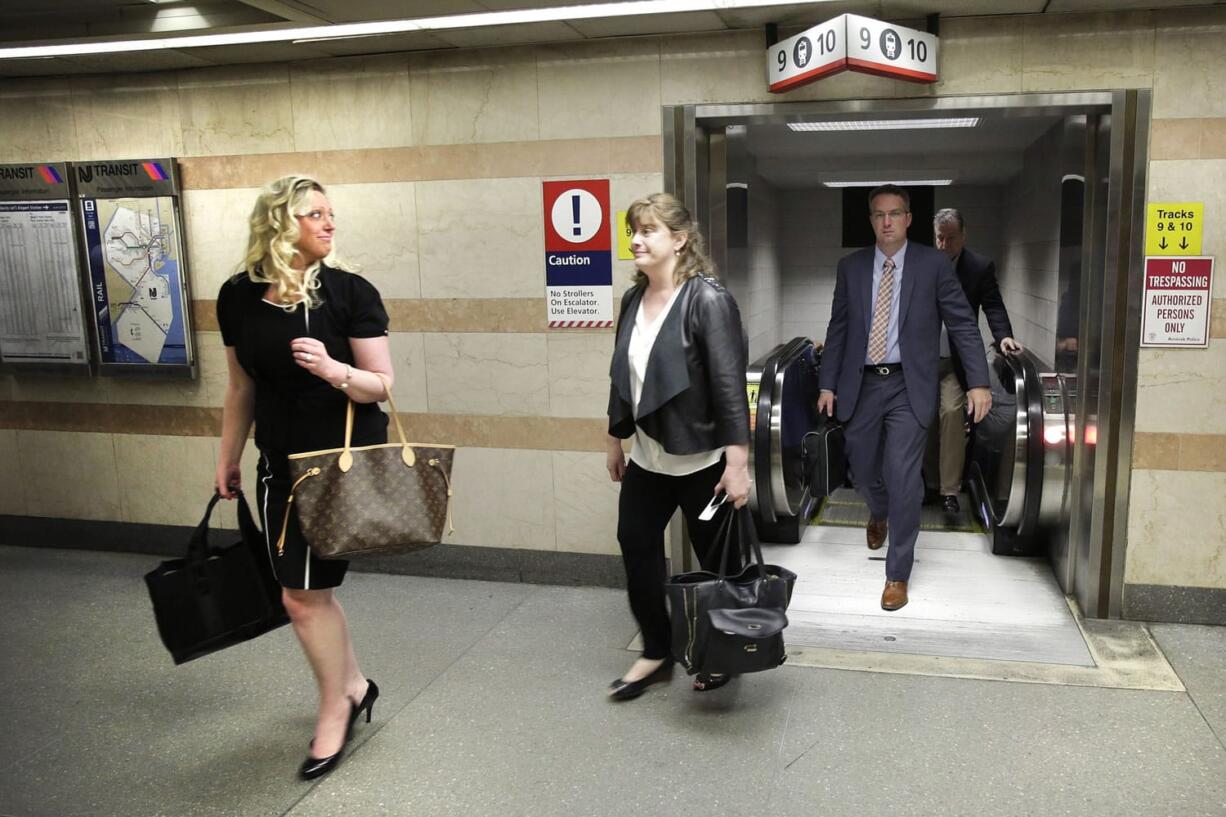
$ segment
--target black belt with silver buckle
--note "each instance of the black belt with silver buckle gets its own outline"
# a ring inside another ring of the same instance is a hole
[[[901,371],[902,367],[902,363],[885,363],[865,366],[865,371],[880,376],[885,377]]]

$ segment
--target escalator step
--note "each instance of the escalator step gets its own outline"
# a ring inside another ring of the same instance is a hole
[[[841,488],[824,500],[820,509],[811,524],[864,528],[869,520],[868,507],[853,489]],[[970,513],[970,499],[965,495],[959,495],[960,511],[956,514],[947,514],[938,506],[922,506],[920,528],[927,531],[967,532],[984,533],[984,529]]]

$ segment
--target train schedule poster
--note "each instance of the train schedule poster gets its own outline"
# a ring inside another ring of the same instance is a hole
[[[78,166],[78,192],[89,270],[90,298],[102,367],[112,370],[194,370],[181,225],[171,177],[172,160],[107,163]]]
[[[69,192],[67,167],[62,164],[34,164],[26,165],[0,165],[0,363],[10,367],[87,371],[90,355]]]

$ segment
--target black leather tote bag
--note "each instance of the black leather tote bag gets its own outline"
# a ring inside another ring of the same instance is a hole
[[[250,639],[289,622],[281,600],[281,588],[274,575],[262,534],[256,525],[244,497],[239,493],[237,501],[241,540],[221,547],[209,546],[209,518],[221,496],[215,494],[209,504],[202,520],[191,536],[185,557],[165,561],[144,576],[162,641],[177,665]]]
[[[672,612],[672,649],[674,657],[691,675],[699,672],[737,674],[761,671],[779,666],[786,658],[782,632],[787,624],[786,612],[797,575],[781,566],[765,564],[749,510],[729,508],[723,514],[714,543],[721,552],[719,572],[697,571],[676,575],[667,580],[666,589]],[[743,554],[748,565],[735,575],[726,575],[727,556],[734,548]]]

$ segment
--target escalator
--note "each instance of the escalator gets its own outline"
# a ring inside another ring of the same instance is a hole
[[[1073,448],[1075,376],[1044,372],[1044,364],[1028,351],[1018,355],[996,355],[991,365],[993,409],[969,436],[966,482],[977,520],[991,536],[993,552],[1000,555],[1042,556],[1052,533],[1067,526]],[[747,375],[751,417],[750,472],[753,480],[749,502],[761,538],[767,542],[797,543],[823,497],[813,497],[809,484],[811,464],[806,462],[803,441],[821,422],[816,410],[821,352],[806,338],[796,338],[778,346],[750,365]]]

